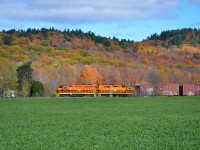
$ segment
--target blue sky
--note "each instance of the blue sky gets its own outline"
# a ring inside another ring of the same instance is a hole
[[[81,29],[85,32],[91,31],[98,35],[109,37],[115,37],[137,41],[141,41],[154,33],[160,34],[162,31],[175,29],[188,28],[200,28],[200,0],[0,0],[0,29],[20,29],[35,28],[39,29],[43,27],[48,28],[53,27],[61,30],[68,29]]]

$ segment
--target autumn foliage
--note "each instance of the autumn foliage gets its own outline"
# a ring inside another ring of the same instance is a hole
[[[15,70],[20,66],[28,62],[32,62],[31,68],[33,69],[32,78],[43,83],[45,95],[51,95],[56,87],[60,85],[71,84],[121,84],[129,86],[133,86],[137,83],[147,83],[149,82],[148,78],[151,72],[156,70],[160,75],[160,83],[200,83],[200,37],[200,30],[196,29],[189,29],[166,31],[163,32],[159,35],[154,34],[141,42],[136,42],[124,39],[119,40],[117,37],[109,38],[98,36],[90,31],[86,33],[80,30],[68,30],[60,31],[53,28],[47,29],[43,28],[41,29],[34,29],[20,30],[16,31],[15,29],[0,32],[0,60],[7,63],[0,63],[1,68],[5,68],[5,64],[9,64],[10,68],[14,68]],[[4,84],[2,81],[0,89],[2,89]],[[2,71],[0,74],[5,74],[6,71]],[[17,72],[12,71],[14,75]]]
[[[102,84],[106,81],[105,80],[101,74],[91,67],[89,66],[85,66],[82,70],[80,74],[80,78],[83,84],[95,84],[97,85]]]

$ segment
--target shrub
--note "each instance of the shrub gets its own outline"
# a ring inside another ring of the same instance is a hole
[[[43,84],[39,81],[33,81],[30,88],[30,96],[44,96],[44,88]]]

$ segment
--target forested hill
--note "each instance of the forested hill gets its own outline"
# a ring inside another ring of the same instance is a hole
[[[96,35],[90,31],[86,33],[80,30],[68,30],[60,31],[53,28],[47,29],[43,28],[38,30],[39,29],[16,30],[12,29],[7,31],[1,30],[0,35],[0,77],[5,79],[6,69],[11,72],[8,66],[16,70],[20,66],[28,62],[31,62],[31,67],[33,70],[33,79],[41,81],[45,86],[46,93],[52,93],[56,86],[63,84],[70,84],[74,83],[79,84],[89,84],[93,83],[133,85],[136,83],[149,83],[149,74],[156,72],[160,75],[162,83],[198,83],[200,80],[200,29],[186,29],[166,31],[162,32],[160,35],[154,34],[149,37],[145,40],[141,42],[136,42],[124,39],[120,40],[116,37],[108,38]],[[2,82],[0,88],[4,87]]]
[[[187,29],[175,30],[165,31],[158,35],[156,33],[147,38],[149,40],[158,40],[162,41],[162,45],[165,46],[169,46],[173,45],[180,46],[184,44],[188,44],[195,47],[200,45],[200,29],[193,29],[189,28]]]

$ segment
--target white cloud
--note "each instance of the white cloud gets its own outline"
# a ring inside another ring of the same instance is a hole
[[[170,18],[172,14],[170,12],[179,7],[179,0],[66,0],[28,0],[0,0],[1,3],[0,8],[0,18],[11,20],[22,21],[34,21],[68,23],[96,22],[106,22],[122,20],[141,19],[164,18]]]

